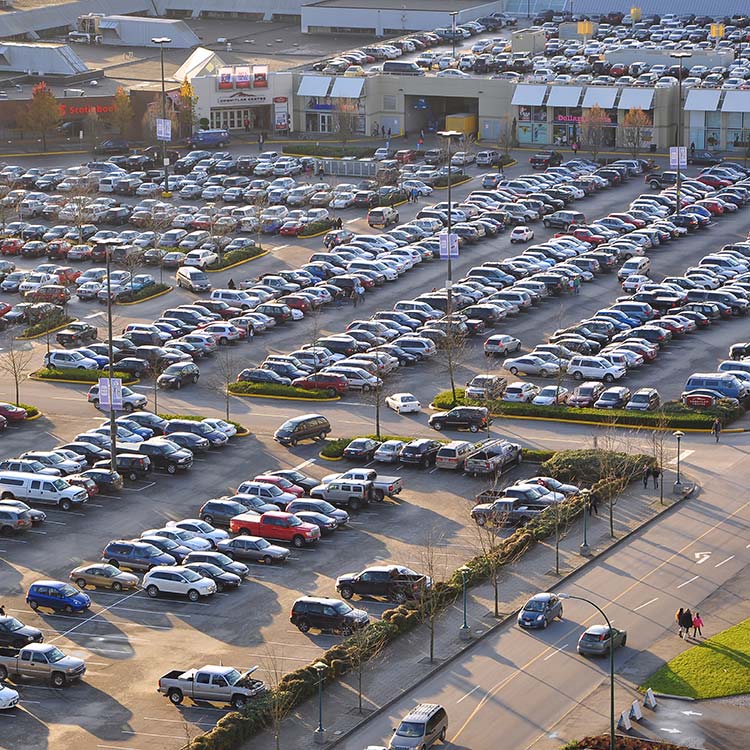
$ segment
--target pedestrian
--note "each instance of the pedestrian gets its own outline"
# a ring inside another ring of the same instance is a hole
[[[258,137],[257,141],[258,147],[258,151],[261,152],[263,148],[263,139],[262,134],[259,134]]]
[[[588,507],[588,511],[590,516],[595,514],[598,518],[598,496],[594,491],[589,493]]]
[[[390,142],[391,136],[392,131],[390,127],[387,130],[387,138],[388,142]]]
[[[245,132],[249,132],[250,120],[246,117],[243,122]]]
[[[337,217],[336,222],[336,228],[341,231],[343,224],[341,217]]]
[[[681,629],[684,630],[684,638],[689,638],[689,631],[693,624],[693,616],[689,608],[688,608],[683,611],[683,615],[681,623]]]
[[[236,289],[236,286],[234,280],[231,278],[230,278],[227,284],[227,288],[230,289]]]
[[[358,300],[361,304],[364,303],[365,293],[364,287],[360,287],[358,290]]]
[[[722,428],[721,420],[717,417],[713,422],[711,429],[711,433],[715,438],[716,443],[718,444]]]
[[[694,157],[696,147],[694,142],[691,142],[690,147],[691,158],[692,157]]]
[[[425,136],[425,132],[423,128],[421,129],[420,130],[420,138],[423,144]]]
[[[683,636],[684,609],[681,606],[675,615],[675,621],[677,622],[679,629],[678,634],[681,639]]]
[[[576,156],[579,147],[577,141],[575,141],[571,144],[571,148],[573,152],[574,156]]]
[[[5,610],[4,605],[0,605],[0,616],[5,616]]]
[[[578,295],[580,292],[581,280],[579,279],[581,278],[576,276],[573,280],[574,286],[574,295]]]
[[[697,611],[693,617],[693,638],[695,638],[699,635],[702,638],[702,630],[703,622],[698,612]]]
[[[412,201],[412,202],[417,203],[419,194],[417,188],[413,188],[411,193]]]
[[[324,176],[325,171],[324,168],[322,161],[318,166],[318,176],[320,177]]]
[[[356,308],[358,301],[358,296],[356,290],[353,289],[351,295],[350,294],[350,299],[352,302],[354,307]]]
[[[642,478],[644,489],[648,487],[648,480],[651,475],[651,471],[650,466],[646,465],[643,470]]]
[[[504,167],[502,163],[499,163],[498,166],[498,171],[501,177],[504,178]]]
[[[654,489],[658,488],[659,484],[659,479],[661,472],[659,465],[653,467],[651,471],[651,475],[653,479],[653,483]]]

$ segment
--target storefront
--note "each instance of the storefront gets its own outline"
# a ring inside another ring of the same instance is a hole
[[[548,86],[544,85],[533,85],[519,84],[515,89],[511,104],[517,107],[516,136],[519,144],[545,144],[549,142],[548,121],[548,112],[545,100]]]
[[[305,75],[300,79],[297,89],[298,104],[304,112],[304,131],[323,134],[339,133],[348,137],[364,135],[366,131],[366,110],[365,79],[358,77],[337,77]]]
[[[552,86],[547,103],[551,109],[552,125],[552,143],[561,146],[571,144],[579,140],[579,126],[582,116],[582,110],[580,106],[582,87],[570,86]]]

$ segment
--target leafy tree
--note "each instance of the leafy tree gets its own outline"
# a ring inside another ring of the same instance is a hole
[[[133,123],[134,117],[134,112],[129,94],[121,85],[117,90],[113,99],[113,109],[109,114],[109,119],[111,123],[121,135],[125,135]]]
[[[186,137],[191,135],[196,118],[196,111],[198,98],[195,94],[192,84],[185,78],[180,86],[177,107],[177,115],[180,137]]]
[[[32,98],[19,117],[19,123],[23,129],[40,134],[44,150],[47,150],[47,136],[53,128],[57,126],[60,120],[60,106],[56,98],[45,82],[41,82],[32,87]]]
[[[652,121],[648,116],[641,108],[631,108],[626,114],[623,119],[622,125],[623,131],[623,143],[631,152],[634,158],[638,158],[640,152],[644,144],[645,139],[643,130],[652,128]]]
[[[22,348],[13,336],[9,338],[7,350],[0,357],[0,372],[10,377],[13,381],[15,389],[15,402],[18,406],[20,399],[20,382],[24,380],[26,375],[29,370],[29,366],[33,357],[33,351],[30,345],[26,348]]]
[[[346,99],[339,99],[335,102],[337,111],[336,124],[337,131],[342,142],[344,144],[358,133],[359,118],[358,100]]]
[[[580,130],[582,143],[591,153],[593,159],[595,160],[600,152],[601,148],[604,143],[606,130],[611,123],[609,115],[599,105],[595,105],[584,113],[581,119],[581,126]]]

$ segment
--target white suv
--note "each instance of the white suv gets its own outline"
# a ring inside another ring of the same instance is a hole
[[[570,361],[568,368],[568,374],[578,380],[600,380],[608,383],[621,378],[625,375],[626,371],[623,366],[614,364],[603,357],[591,356],[575,356]]]
[[[213,595],[217,589],[215,582],[200,575],[192,569],[180,566],[156,566],[145,574],[142,585],[149,597],[156,598],[162,593],[183,595],[193,602],[198,601],[199,597]]]

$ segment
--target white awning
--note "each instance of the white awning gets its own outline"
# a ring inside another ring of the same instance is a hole
[[[561,107],[576,107],[579,105],[582,89],[582,87],[552,85],[547,103],[548,106]]]
[[[654,88],[625,88],[621,95],[618,108],[622,110],[629,110],[632,108],[639,108],[645,111],[651,108],[654,95]]]
[[[613,108],[618,91],[617,88],[590,86],[586,89],[582,108],[590,108],[597,105],[603,109],[609,109]]]
[[[717,90],[690,89],[684,107],[685,111],[716,111],[718,107],[721,92]]]
[[[350,98],[355,99],[361,96],[365,80],[360,77],[336,77],[334,81],[330,96],[341,98]]]
[[[542,104],[548,87],[544,85],[518,84],[515,89],[511,103],[512,105],[531,106],[538,106]]]
[[[331,77],[319,76],[304,76],[297,91],[297,96],[310,96],[323,97],[327,96],[331,81]]]
[[[110,19],[101,19],[99,23],[99,29],[109,29],[118,30],[120,26],[119,21]]]
[[[727,91],[724,97],[724,101],[721,110],[724,112],[750,112],[750,91]]]

